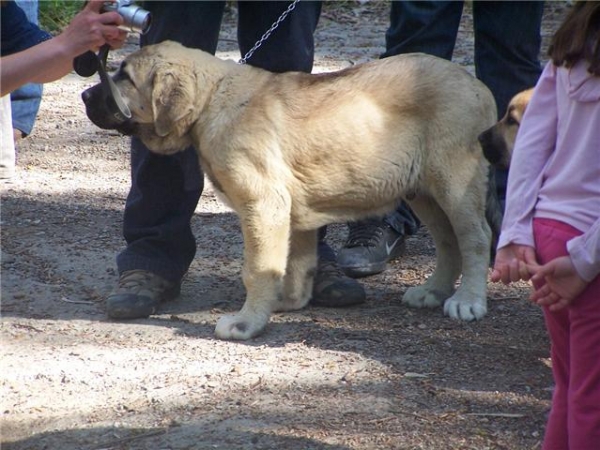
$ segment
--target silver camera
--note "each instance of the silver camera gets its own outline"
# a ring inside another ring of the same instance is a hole
[[[105,2],[102,8],[102,12],[115,11],[119,13],[124,20],[123,28],[125,28],[130,31],[135,31],[144,34],[149,30],[151,23],[151,13],[138,6],[134,5],[131,0],[117,0],[114,2]]]

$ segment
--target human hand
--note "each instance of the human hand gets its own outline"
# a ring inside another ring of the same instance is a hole
[[[84,53],[89,50],[96,52],[102,45],[107,44],[112,48],[119,48],[123,44],[128,32],[119,28],[123,23],[123,19],[119,13],[112,11],[100,13],[105,0],[90,0],[86,4],[83,10],[76,15],[65,29],[56,39],[62,41],[68,51],[74,56]]]
[[[577,272],[569,256],[563,256],[555,259],[541,266],[537,265],[532,265],[528,267],[533,276],[531,277],[532,282],[537,283],[546,282],[543,286],[538,289],[533,291],[530,297],[531,301],[542,306],[548,306],[551,311],[556,311],[570,305],[575,298],[587,287],[588,282],[581,278]]]
[[[531,275],[527,265],[537,265],[534,248],[529,246],[515,244],[511,244],[499,249],[496,254],[494,265],[490,278],[492,282],[500,282],[507,284],[521,280],[528,281]]]

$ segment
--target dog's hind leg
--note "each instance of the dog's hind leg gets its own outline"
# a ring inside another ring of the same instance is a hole
[[[266,325],[272,312],[283,302],[284,290],[284,283],[289,247],[290,221],[290,200],[284,195],[269,195],[269,191],[261,191],[262,199],[246,202],[242,208],[236,208],[239,213],[244,239],[244,260],[242,272],[243,281],[246,289],[246,300],[241,310],[235,315],[221,317],[217,322],[215,333],[218,338],[225,339],[247,340],[259,334]]]
[[[401,301],[413,307],[425,307],[434,308],[442,305],[455,291],[455,283],[461,273],[461,258],[457,240],[452,231],[451,225],[445,213],[432,198],[418,197],[410,202],[410,206],[427,228],[433,238],[436,250],[436,265],[433,273],[424,284],[407,289]]]
[[[467,197],[453,196],[459,200],[450,206],[446,205],[444,210],[432,200],[427,203],[422,201],[410,202],[412,207],[431,233],[436,249],[436,266],[434,272],[424,284],[408,289],[403,297],[403,302],[415,307],[434,307],[443,304],[445,314],[453,318],[469,321],[482,318],[487,312],[487,304],[486,295],[488,258],[490,245],[490,229],[486,222],[482,208],[477,209]],[[455,291],[455,283],[462,272],[461,285]]]
[[[296,230],[291,232],[289,253],[286,273],[284,281],[284,294],[283,301],[277,305],[277,311],[288,311],[301,309],[307,305],[311,297],[317,261],[317,231],[313,230],[307,231],[300,231]]]

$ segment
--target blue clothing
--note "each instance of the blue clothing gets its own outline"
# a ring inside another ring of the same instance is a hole
[[[10,1],[6,7],[1,7],[2,17],[2,34],[1,55],[7,55],[21,51],[38,44],[52,37],[37,26],[38,8],[37,1],[30,0],[16,3]],[[29,83],[11,92],[11,104],[13,129],[19,129],[25,136],[31,133],[40,106],[43,88],[41,84]]]
[[[25,12],[26,16],[30,22],[36,25],[39,25],[39,9],[38,4],[39,4],[38,0],[15,0],[18,6]]]
[[[195,255],[196,243],[190,223],[203,188],[203,175],[200,169],[195,150],[191,148],[169,157],[151,153],[139,139],[133,138],[131,148],[131,167],[132,185],[126,203],[124,215],[124,236],[128,245],[117,257],[118,273],[136,269],[150,271],[170,281],[178,282],[187,271]],[[144,5],[153,15],[153,23],[148,33],[141,38],[141,46],[171,39],[190,47],[199,48],[214,54],[217,47],[219,30],[225,5],[225,1],[205,2],[170,1],[166,2],[155,1]],[[254,54],[247,63],[276,72],[295,70],[308,72],[312,70],[314,51],[313,33],[319,18],[321,3],[300,1],[290,14]],[[238,43],[243,56],[247,52],[288,6],[289,2],[244,2],[238,2]],[[319,247],[321,253],[334,252],[322,242]]]
[[[542,69],[538,58],[541,45],[540,31],[544,5],[543,1],[472,1],[475,41],[474,56],[476,76],[488,86],[495,98],[498,110],[498,117],[502,117],[510,100],[515,94],[536,84]],[[456,40],[464,5],[464,1],[392,1],[390,26],[386,34],[386,51],[382,57],[411,52],[423,52],[451,60]],[[404,219],[412,214],[404,202],[397,212],[389,214],[385,220],[399,232],[409,234],[414,227],[414,221]],[[506,189],[507,170],[496,170],[496,183],[499,199],[504,200]]]
[[[12,125],[13,129],[20,130],[24,136],[31,134],[40,107],[43,91],[43,85],[36,83],[28,83],[11,92]]]
[[[25,13],[15,2],[11,1],[0,7],[0,55],[4,56],[19,52],[31,47],[51,38],[52,36],[29,21]]]
[[[540,31],[544,5],[543,1],[473,1],[473,24],[475,39],[474,57],[476,76],[488,86],[495,98],[499,117],[503,115],[510,100],[515,94],[536,84],[542,70],[539,60],[541,41]],[[423,52],[451,60],[463,10],[464,1],[393,1],[391,7],[391,17],[390,26],[386,34],[386,51],[381,57],[411,52]]]

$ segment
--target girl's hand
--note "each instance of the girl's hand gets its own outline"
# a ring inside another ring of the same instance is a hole
[[[527,265],[537,265],[534,248],[529,246],[515,244],[511,244],[501,248],[497,251],[493,269],[490,278],[492,282],[500,282],[507,284],[521,280],[528,281],[531,275]]]
[[[548,306],[551,311],[556,311],[570,305],[575,298],[587,287],[588,282],[581,278],[575,269],[569,256],[564,256],[555,259],[542,266],[536,265],[530,265],[529,269],[532,275],[532,282],[537,283],[546,282],[543,286],[533,292],[530,297],[531,301],[542,306]]]

